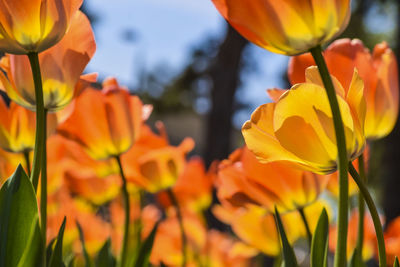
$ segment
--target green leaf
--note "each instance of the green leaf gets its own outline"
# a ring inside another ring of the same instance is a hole
[[[349,266],[352,267],[365,267],[367,266],[363,261],[361,257],[360,259],[360,253],[359,255],[358,250],[359,249],[355,248],[351,258],[350,261]]]
[[[18,264],[18,267],[31,267],[42,266],[43,264],[43,249],[44,251],[41,233],[39,225],[39,220],[38,215],[32,224],[30,237],[24,252]]]
[[[278,211],[276,207],[275,208],[275,214],[276,222],[279,233],[281,239],[283,250],[283,266],[292,267],[298,266],[296,258],[294,251],[289,242],[286,234]]]
[[[95,266],[98,267],[111,267],[116,266],[116,261],[111,252],[110,246],[111,248],[111,242],[109,238],[102,247],[98,253],[95,262]]]
[[[134,265],[131,266],[135,267],[145,267],[149,266],[149,260],[150,256],[153,246],[156,233],[158,228],[159,222],[157,222],[155,226],[153,228],[151,232],[144,242],[142,244],[139,250],[138,257],[136,260]]]
[[[78,227],[79,235],[80,239],[83,253],[85,261],[85,267],[89,267],[93,266],[89,255],[87,251],[84,238],[83,231],[81,227],[81,226],[78,221],[76,221],[77,229]]]
[[[54,247],[48,266],[51,267],[64,267],[65,265],[63,261],[62,255],[63,241],[63,237],[66,223],[66,219],[64,216],[64,218],[58,233],[57,240]]]
[[[15,267],[21,259],[26,248],[29,243],[31,236],[32,225],[38,217],[38,210],[36,196],[32,185],[28,177],[21,166],[20,164],[14,173],[3,185],[0,191],[0,266]]]
[[[397,256],[396,255],[393,267],[400,267],[400,264]]]
[[[311,253],[310,257],[311,267],[327,267],[328,243],[329,220],[325,207],[321,213],[314,233],[313,235],[311,249]]]

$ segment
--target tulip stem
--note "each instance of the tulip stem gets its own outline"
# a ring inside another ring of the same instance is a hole
[[[312,238],[312,234],[305,214],[304,209],[303,207],[299,208],[298,207],[298,211],[304,224],[306,232],[309,245],[310,250],[311,248]]]
[[[349,163],[349,171],[354,180],[358,186],[361,193],[369,209],[374,225],[378,243],[379,265],[381,267],[387,267],[386,260],[386,252],[384,238],[382,225],[378,214],[377,209],[371,196],[364,182],[352,164],[353,163]]]
[[[348,161],[345,136],[344,127],[342,122],[342,118],[334,86],[327,66],[323,56],[321,46],[318,46],[310,50],[310,51],[318,67],[327,95],[331,108],[335,131],[338,153],[339,190],[338,217],[338,224],[336,252],[334,260],[334,266],[339,267],[346,266],[347,257],[346,257],[348,226],[348,201],[349,203],[348,194]]]
[[[24,151],[23,154],[26,166],[26,168],[28,176],[32,175],[31,174],[31,169],[29,155],[30,151]]]
[[[186,251],[187,243],[187,239],[185,233],[183,221],[183,218],[179,204],[175,196],[175,195],[171,189],[168,189],[167,192],[170,199],[176,210],[176,213],[178,220],[181,233],[181,237],[182,245],[181,250],[182,248],[182,267],[185,267],[187,259],[186,260],[187,255]]]
[[[36,114],[36,132],[34,154],[31,176],[30,177],[36,193],[38,184],[41,167],[41,163],[44,145],[44,136],[46,129],[44,123],[45,118],[45,114],[43,94],[42,79],[41,74],[38,53],[36,52],[29,52],[28,55],[33,76],[33,79],[35,87]]]
[[[359,215],[358,226],[357,241],[356,246],[359,260],[360,259],[362,259],[362,254],[364,238],[364,219],[365,207],[363,195],[360,191],[358,194],[358,203]],[[359,172],[361,180],[365,183],[367,182],[367,179],[365,171],[364,157],[363,154],[359,156],[358,160]]]
[[[127,183],[125,175],[123,169],[121,161],[119,156],[116,156],[115,158],[119,167],[120,175],[122,182],[121,190],[122,194],[125,213],[124,230],[122,244],[120,259],[120,265],[118,266],[124,267],[126,264],[126,260],[128,249],[129,232],[130,220],[130,206],[129,193],[127,189]]]
[[[47,146],[46,142],[47,136],[47,131],[45,130],[44,132],[44,139],[42,156],[41,165],[41,181],[40,204],[41,227],[42,238],[46,248],[47,240],[47,234],[46,236],[47,230]],[[46,129],[47,129],[47,111],[45,108],[44,125],[45,129]],[[44,266],[46,266],[46,262],[45,262]],[[47,260],[45,258],[44,261],[46,261]]]

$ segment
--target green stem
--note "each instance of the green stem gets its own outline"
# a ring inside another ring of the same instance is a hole
[[[386,252],[384,238],[383,231],[381,223],[377,209],[371,196],[364,182],[352,164],[353,163],[349,163],[349,171],[354,180],[358,186],[369,209],[374,225],[378,243],[379,266],[383,267],[387,267],[386,260]]]
[[[171,201],[174,206],[176,210],[178,220],[181,233],[182,248],[182,265],[180,266],[184,267],[186,266],[187,256],[186,250],[187,246],[187,239],[185,233],[183,221],[183,219],[180,207],[178,202],[172,190],[168,188],[167,192]]]
[[[312,234],[307,220],[306,216],[304,212],[304,208],[302,207],[297,209],[299,210],[298,211],[304,224],[307,236],[307,238],[309,245],[310,250],[311,248],[312,238]]]
[[[339,192],[338,213],[337,226],[338,224],[336,252],[334,262],[334,267],[339,267],[346,266],[347,257],[346,257],[348,226],[348,201],[349,203],[348,194],[348,161],[345,136],[344,128],[335,89],[327,66],[322,54],[322,49],[320,45],[310,50],[310,51],[318,67],[327,95],[331,108],[336,138],[338,153]]]
[[[358,256],[358,257],[361,261],[362,256],[364,237],[364,219],[365,207],[363,195],[360,191],[358,197],[358,205],[359,215],[358,226],[357,241],[356,245]],[[364,158],[363,154],[359,156],[358,160],[359,172],[361,180],[365,183],[367,182],[364,163]]]
[[[47,131],[44,131],[44,139],[42,156],[41,165],[41,184],[40,201],[40,205],[41,227],[42,239],[43,241],[45,246],[43,247],[46,247],[47,241],[47,206],[47,146],[46,142],[47,136]],[[45,110],[44,122],[45,130],[47,127],[47,110]],[[46,260],[46,256],[44,260],[45,262]],[[46,261],[44,265],[45,267],[46,265]]]
[[[32,165],[31,180],[34,187],[35,191],[37,191],[38,184],[40,172],[42,155],[43,151],[44,141],[45,143],[44,137],[46,129],[44,124],[45,116],[42,81],[39,61],[38,52],[32,52],[28,54],[28,56],[32,71],[35,88],[36,112],[36,133],[35,142],[34,157]]]
[[[126,265],[126,261],[128,249],[129,232],[130,220],[130,208],[129,193],[127,189],[127,183],[125,175],[123,169],[121,161],[119,156],[116,156],[115,158],[117,162],[119,167],[120,175],[122,182],[121,193],[122,193],[124,208],[125,214],[124,229],[122,245],[120,259],[120,266],[123,267]]]
[[[26,166],[26,168],[28,176],[32,175],[31,174],[31,169],[29,155],[30,151],[24,151],[23,154]]]

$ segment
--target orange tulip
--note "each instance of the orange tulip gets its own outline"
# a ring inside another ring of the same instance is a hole
[[[36,120],[35,113],[20,106],[13,102],[12,101],[8,107],[3,98],[0,97],[0,147],[5,150],[10,152],[21,153],[29,152],[34,149],[35,143],[35,124]],[[48,128],[47,133],[48,135],[52,134],[55,129],[56,123],[56,116],[53,114],[48,114]]]
[[[0,0],[0,50],[7,53],[18,54],[27,54],[30,52],[41,52],[51,47],[60,41],[68,30],[70,25],[82,3],[82,0]]]
[[[374,225],[371,217],[369,213],[366,213],[364,219],[364,240],[363,247],[362,256],[364,260],[369,260],[374,256],[375,248],[377,245],[376,241],[376,237]],[[348,230],[347,245],[347,255],[349,259],[353,254],[354,249],[356,248],[358,223],[358,219],[359,215],[357,211],[353,211],[350,216],[348,227],[349,231]],[[331,251],[334,251],[336,247],[337,229],[336,225],[333,225],[329,231],[329,247]]]
[[[227,201],[235,206],[259,205],[273,213],[276,206],[281,212],[292,211],[305,206],[315,201],[324,189],[328,179],[324,176],[319,176],[310,172],[299,170],[295,165],[282,162],[275,162],[264,164],[259,162],[252,152],[245,147],[237,150],[231,154],[228,160],[223,160],[219,167],[217,183],[217,194],[220,201]]]
[[[234,233],[245,243],[257,249],[263,253],[270,256],[276,256],[280,255],[281,249],[281,244],[276,227],[276,223],[273,215],[266,210],[257,206],[253,206],[246,208],[234,208],[225,202],[222,206],[214,206],[212,211],[217,218],[226,224],[230,225]],[[299,223],[301,223],[298,213],[292,213],[282,214],[282,219],[288,239],[292,243],[302,236],[304,236],[304,232],[303,227],[299,227]]]
[[[286,90],[276,103],[269,103],[261,106],[254,111],[250,120],[243,125],[242,130],[247,146],[257,157],[263,163],[278,161],[284,161],[296,163],[303,168],[321,174],[328,174],[334,172],[337,168],[337,147],[331,110],[317,67],[311,67],[306,70],[307,83],[295,84],[290,90]],[[363,151],[365,143],[364,129],[365,109],[365,101],[363,95],[363,83],[357,72],[355,71],[349,88],[346,92],[337,79],[333,77],[340,109],[343,116],[347,149],[347,155],[350,160],[357,158]]]
[[[334,42],[325,50],[324,56],[331,74],[337,78],[345,88],[349,88],[352,78],[351,74],[356,67],[360,76],[364,82],[364,92],[366,103],[365,136],[369,139],[377,139],[387,136],[392,130],[397,120],[399,101],[399,91],[398,70],[396,58],[393,52],[388,46],[386,41],[376,45],[372,55],[360,40],[341,39]],[[300,56],[294,57],[290,60],[288,73],[292,84],[300,83],[305,81],[304,72],[306,68],[315,64],[311,54],[305,54]]]
[[[13,153],[5,151],[1,149],[0,150],[0,188],[4,182],[14,173],[18,165],[19,165],[20,163],[25,170],[28,174],[26,160],[23,154],[21,153]],[[33,156],[32,152],[28,155]],[[32,158],[31,156],[30,159]]]
[[[78,93],[81,88],[78,83],[80,76],[88,63],[94,54],[96,47],[92,29],[89,21],[85,15],[79,11],[73,17],[69,31],[57,45],[39,55],[39,61],[42,75],[43,83],[44,105],[47,110],[51,112],[57,111],[67,106]],[[30,109],[35,110],[36,103],[35,94],[35,90],[29,61],[26,56],[18,55],[7,55],[0,61],[0,67],[6,73],[0,72],[0,83],[1,89],[5,90],[11,99],[20,105]],[[88,77],[83,76],[83,79],[88,79]]]
[[[251,2],[239,0],[212,0],[214,4],[223,17],[241,34],[250,41],[261,47],[276,53],[291,55],[305,52],[317,46],[328,42],[340,34],[346,27],[349,21],[351,11],[350,8],[350,0],[328,0],[324,1],[290,0],[281,1],[269,0],[252,0]]]
[[[133,227],[138,227],[132,224],[139,218],[142,226],[141,231],[141,239],[143,240],[147,238],[157,222],[161,217],[161,213],[158,208],[153,205],[149,205],[145,206],[141,211],[140,208],[140,204],[138,199],[131,196],[130,199],[131,206],[130,217],[130,222]],[[124,209],[121,201],[118,198],[111,202],[110,207],[110,215],[112,230],[111,234],[113,250],[116,256],[120,253],[122,242],[123,237],[124,219]],[[138,239],[136,230],[130,232],[130,242],[129,246],[135,250],[136,241]]]
[[[181,233],[178,220],[175,215],[170,215],[169,217],[161,222],[158,228],[150,258],[150,262],[154,265],[159,266],[161,262],[168,266],[180,266],[183,260],[182,253],[182,247]],[[183,215],[183,223],[187,240],[187,245],[186,249],[187,253],[187,262],[186,266],[191,267],[198,266],[196,260],[201,254],[202,250],[206,244],[207,240],[207,234],[205,226],[203,222],[201,222],[199,218],[191,214],[187,213]]]
[[[104,161],[96,161],[89,156],[80,145],[59,135],[54,135],[48,139],[47,151],[48,157],[48,193],[56,192],[60,187],[65,186],[71,193],[91,202],[98,205],[103,204],[115,198],[119,194],[120,186],[120,179],[118,175],[118,167],[115,161],[108,160]]]
[[[143,133],[131,149],[121,157],[122,164],[128,181],[149,192],[154,193],[164,190],[173,186],[177,180],[179,176],[181,176],[184,170],[186,162],[186,154],[194,148],[194,141],[190,138],[185,138],[180,145],[176,146],[169,145],[164,129],[161,136],[156,135],[147,127],[142,127]]]
[[[393,265],[396,256],[400,257],[400,217],[395,218],[392,222],[390,222],[385,231],[384,236],[385,241],[388,264]]]
[[[114,157],[119,156],[129,150],[133,144],[140,136],[140,130],[144,120],[148,117],[147,107],[145,107],[137,96],[131,96],[127,89],[119,87],[115,79],[109,79],[102,85],[104,86],[102,91],[88,88],[76,99],[75,108],[69,118],[59,126],[58,131],[60,134],[82,145],[86,151],[93,159],[102,160]]]
[[[106,222],[96,215],[96,209],[81,199],[71,197],[66,189],[62,188],[48,197],[48,212],[47,235],[47,239],[48,241],[57,236],[59,228],[64,217],[67,216],[66,227],[64,237],[64,246],[73,248],[75,253],[80,253],[80,243],[78,231],[76,227],[76,222],[80,223],[82,227],[88,252],[92,255],[99,250],[105,241],[110,235],[110,227]]]
[[[205,167],[202,159],[197,157],[192,157],[186,164],[182,174],[178,178],[175,184],[172,188],[172,190],[180,206],[194,212],[202,212],[210,206],[212,201],[212,188],[214,175],[211,169],[210,173],[206,173]],[[172,206],[172,204],[167,193],[165,191],[158,193],[158,199],[164,207]]]
[[[239,241],[237,241],[227,235],[222,233],[215,230],[210,230],[207,235],[207,243],[205,247],[205,252],[202,253],[206,255],[203,256],[205,265],[216,267],[246,267],[251,266],[251,258],[257,255],[258,251],[246,245]]]

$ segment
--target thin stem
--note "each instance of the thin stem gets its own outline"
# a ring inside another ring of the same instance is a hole
[[[342,118],[334,86],[327,66],[322,54],[322,49],[320,45],[310,50],[310,51],[318,67],[327,95],[331,108],[336,138],[338,153],[339,192],[338,213],[337,226],[338,224],[336,252],[334,262],[334,267],[339,267],[346,266],[347,257],[346,257],[348,225],[348,161],[345,136],[344,127],[342,122]]]
[[[45,115],[43,92],[42,81],[39,61],[38,52],[32,52],[28,54],[28,56],[32,71],[35,88],[36,112],[36,132],[35,143],[34,156],[31,175],[30,177],[35,190],[36,192],[37,190],[40,172],[42,155],[43,151],[43,146],[45,141],[44,137],[46,129],[44,125]]]
[[[183,219],[180,207],[178,202],[172,190],[168,188],[167,192],[171,201],[174,206],[176,210],[178,220],[181,233],[182,249],[182,265],[180,266],[184,267],[186,266],[187,256],[186,250],[187,246],[187,239],[185,233],[183,221]]]
[[[41,227],[42,239],[44,243],[45,247],[46,247],[47,242],[46,241],[47,237],[46,232],[47,234],[47,146],[46,142],[47,136],[47,131],[44,131],[44,139],[42,156],[41,165],[41,180],[40,205]],[[47,126],[47,110],[45,110],[44,122],[45,130]],[[46,263],[43,265],[46,266]]]
[[[365,207],[363,195],[360,191],[358,197],[358,205],[359,215],[358,226],[357,241],[356,246],[359,260],[360,259],[362,259],[362,255],[364,238],[364,219]],[[359,156],[358,160],[359,172],[361,180],[366,184],[367,180],[365,170],[364,158],[363,154]]]
[[[306,216],[304,212],[304,208],[302,207],[297,209],[299,210],[298,211],[304,224],[306,232],[309,245],[309,248],[311,248],[312,238],[312,234],[307,220]]]
[[[124,208],[125,214],[124,229],[122,245],[121,253],[120,258],[120,266],[123,267],[126,265],[126,260],[128,248],[129,233],[130,217],[130,207],[129,194],[127,188],[127,183],[125,175],[123,169],[121,161],[119,156],[116,156],[115,158],[117,162],[119,167],[120,175],[122,182],[121,191],[123,199]]]
[[[383,231],[381,223],[377,209],[371,196],[364,182],[352,164],[353,163],[349,163],[349,171],[354,180],[358,186],[360,191],[361,192],[368,207],[373,221],[377,238],[378,244],[379,266],[386,267],[386,252],[384,238]]]
[[[25,162],[27,173],[29,177],[31,174],[31,169],[29,155],[30,151],[24,151],[23,154]]]

